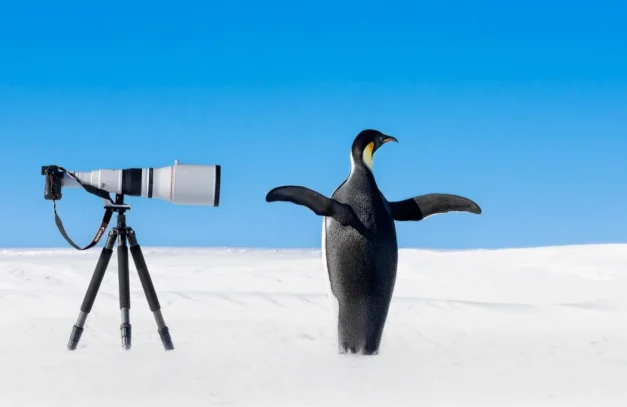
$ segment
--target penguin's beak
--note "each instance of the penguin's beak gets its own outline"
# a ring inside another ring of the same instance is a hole
[[[385,136],[381,142],[382,145],[388,142],[397,142],[398,144],[398,140],[395,137],[389,136]]]
[[[375,144],[375,147],[373,152],[377,150],[383,145],[386,143],[391,142],[398,142],[398,140],[394,137],[385,135],[380,139],[379,139],[378,143]]]

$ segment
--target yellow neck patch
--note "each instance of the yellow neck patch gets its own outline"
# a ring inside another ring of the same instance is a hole
[[[363,160],[367,167],[368,166],[372,171],[373,162],[373,158],[374,142],[370,142],[365,148],[362,155]]]

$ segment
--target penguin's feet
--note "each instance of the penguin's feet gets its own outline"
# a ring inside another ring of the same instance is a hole
[[[366,346],[358,347],[352,344],[347,341],[344,341],[339,344],[339,354],[350,354],[357,355],[374,356],[378,355],[378,348],[376,347]]]

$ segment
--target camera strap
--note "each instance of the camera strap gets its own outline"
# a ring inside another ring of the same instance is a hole
[[[113,214],[113,208],[109,207],[105,207],[105,212],[101,223],[91,243],[84,247],[80,247],[71,240],[64,228],[61,220],[57,213],[56,200],[53,199],[54,214],[55,216],[55,222],[61,234],[71,246],[78,250],[86,250],[95,246],[100,240],[107,228]],[[114,203],[107,191],[88,185],[83,184],[79,179],[72,174],[61,167],[58,168],[66,174],[73,178],[84,189],[88,192],[99,197]]]

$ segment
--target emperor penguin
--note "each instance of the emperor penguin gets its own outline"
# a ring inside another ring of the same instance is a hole
[[[383,145],[389,142],[399,142],[396,138],[371,128],[360,132],[353,141],[350,154],[351,166],[349,175],[329,197],[306,187],[290,185],[277,187],[267,192],[266,202],[284,201],[304,206],[323,218],[322,235],[322,257],[327,279],[327,287],[333,303],[334,318],[337,323],[337,344],[339,354],[378,355],[380,345],[396,281],[398,258],[398,246],[394,221],[420,221],[431,215],[454,211],[481,214],[482,210],[475,202],[462,196],[440,193],[425,194],[399,201],[389,202],[378,188],[373,172],[373,155]]]

